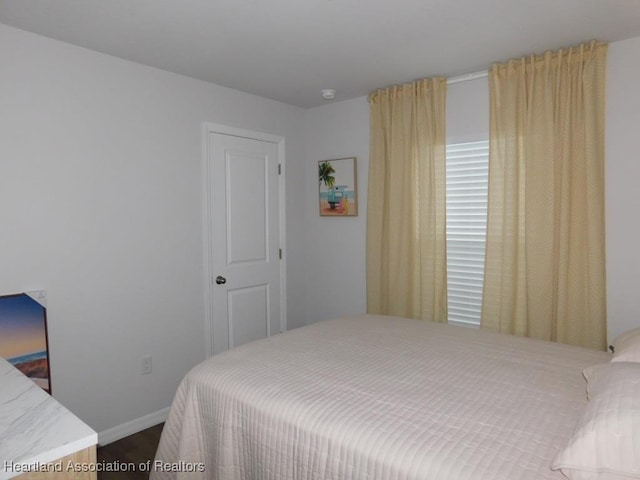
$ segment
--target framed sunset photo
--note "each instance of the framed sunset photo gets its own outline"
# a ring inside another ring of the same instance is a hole
[[[0,355],[11,364],[47,392],[51,393],[46,310],[45,306],[30,294],[24,293],[5,295],[0,296]]]
[[[357,180],[356,157],[318,161],[318,167],[319,197],[319,210],[320,216],[357,216],[358,205],[357,200]]]

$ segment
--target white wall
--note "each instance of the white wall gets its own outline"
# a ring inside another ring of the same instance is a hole
[[[447,143],[461,143],[488,140],[489,136],[489,113],[488,78],[479,78],[474,80],[448,85],[447,90],[447,121],[446,125]]]
[[[181,378],[193,365],[205,358],[201,154],[201,125],[205,120],[286,137],[287,176],[289,327],[304,325],[304,270],[296,265],[303,253],[304,184],[297,180],[304,176],[303,110],[298,108],[111,57],[0,25],[0,292],[9,293],[42,288],[47,290],[53,395],[97,431],[103,431],[169,406]],[[140,356],[153,354],[153,374],[140,376]]]
[[[365,268],[366,212],[369,146],[369,108],[365,96],[353,100],[331,103],[305,111],[306,165],[304,182],[306,195],[305,199],[306,223],[305,288],[306,322],[310,323],[343,315],[364,313],[366,309]],[[320,217],[318,203],[318,161],[357,156],[358,217]]]
[[[640,37],[610,44],[608,54],[607,87],[606,148],[607,291],[608,335],[610,342],[619,334],[632,328],[640,327],[640,241],[640,161],[638,143],[640,124]]]

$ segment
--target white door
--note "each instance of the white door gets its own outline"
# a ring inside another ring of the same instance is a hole
[[[212,335],[212,353],[216,354],[226,350],[282,331],[280,223],[279,144],[275,142],[207,131],[207,152],[209,252],[210,265],[208,282],[210,290],[210,331]]]

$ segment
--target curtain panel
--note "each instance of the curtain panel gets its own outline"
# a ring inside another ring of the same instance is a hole
[[[371,135],[367,219],[367,312],[446,322],[447,317],[446,260],[445,152],[446,148],[445,123],[446,78],[434,78],[376,91],[369,96],[371,120]]]
[[[525,58],[494,66],[490,69],[490,154],[487,244],[482,319],[483,327],[503,332],[600,349],[606,346],[605,239],[604,200],[604,124],[606,45],[595,41],[577,47]]]

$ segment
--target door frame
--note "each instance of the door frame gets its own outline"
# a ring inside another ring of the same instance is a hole
[[[286,331],[287,325],[286,278],[286,229],[285,150],[285,137],[208,122],[204,122],[202,129],[202,187],[203,240],[204,268],[205,335],[207,359],[213,355],[213,302],[211,289],[214,281],[214,274],[211,263],[213,257],[212,253],[211,214],[211,186],[209,182],[209,133],[215,133],[263,141],[276,144],[278,148],[278,163],[280,167],[280,173],[278,177],[279,201],[279,229],[280,243],[279,247],[283,253],[280,263],[280,332]]]

